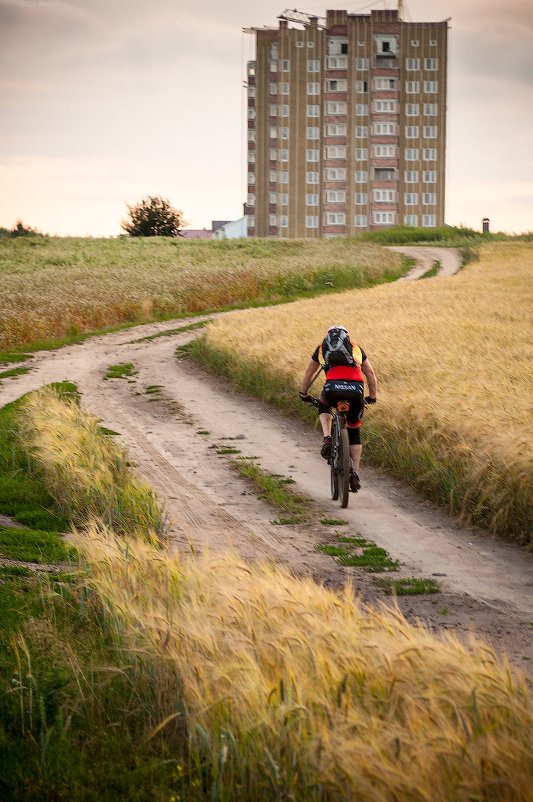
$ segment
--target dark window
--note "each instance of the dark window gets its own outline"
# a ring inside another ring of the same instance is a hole
[[[347,54],[348,52],[348,43],[341,43],[341,54]]]

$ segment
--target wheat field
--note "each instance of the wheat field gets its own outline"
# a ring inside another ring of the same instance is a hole
[[[402,259],[378,245],[345,241],[281,241],[251,240],[189,241],[155,237],[130,239],[21,238],[0,240],[0,350],[26,346],[53,338],[65,337],[131,322],[140,322],[227,307],[277,301],[327,291],[332,286],[342,287],[365,286],[402,274]]]
[[[309,299],[282,307],[239,311],[209,325],[196,357],[211,360],[241,385],[297,408],[296,394],[305,366],[327,327],[337,322],[347,326],[353,339],[363,346],[376,372],[379,381],[378,404],[368,410],[363,425],[368,455],[471,520],[525,542],[532,538],[533,504],[533,326],[533,246],[523,243],[499,243],[483,246],[480,260],[452,277],[399,283],[341,293],[326,299]]]

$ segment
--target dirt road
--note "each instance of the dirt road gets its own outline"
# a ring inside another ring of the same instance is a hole
[[[31,373],[4,381],[0,389],[0,406],[52,381],[72,380],[80,387],[83,405],[101,418],[105,426],[118,432],[137,467],[167,506],[173,540],[178,548],[236,548],[245,559],[273,559],[285,563],[297,575],[311,575],[328,585],[339,586],[352,579],[355,589],[366,601],[391,603],[367,573],[338,565],[334,559],[315,550],[316,544],[331,541],[334,529],[319,523],[320,517],[341,518],[348,521],[341,534],[361,534],[384,548],[403,564],[397,576],[432,577],[439,581],[442,592],[430,597],[400,597],[399,606],[409,618],[418,617],[438,630],[454,630],[461,638],[473,631],[503,650],[517,663],[533,673],[533,554],[494,538],[482,531],[466,527],[415,495],[410,489],[363,464],[361,489],[345,511],[330,499],[328,467],[319,454],[320,437],[317,431],[235,391],[230,385],[201,370],[187,359],[176,359],[175,349],[197,335],[192,331],[150,339],[139,339],[200,320],[196,318],[148,325],[93,338],[80,345],[35,355]],[[278,516],[230,466],[229,457],[216,453],[224,446],[235,446],[243,456],[257,456],[263,469],[294,478],[294,488],[309,497],[323,511],[310,526],[283,526],[271,522]],[[103,380],[108,366],[132,362],[137,372],[132,378]]]

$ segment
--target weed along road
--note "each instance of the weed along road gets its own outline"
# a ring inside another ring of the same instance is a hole
[[[488,533],[465,526],[422,499],[404,485],[363,464],[363,487],[344,511],[329,496],[329,469],[318,453],[320,438],[318,432],[233,389],[230,385],[199,367],[187,357],[186,345],[198,334],[186,325],[208,320],[209,316],[146,325],[89,339],[83,344],[35,354],[30,373],[4,381],[0,387],[0,406],[50,382],[68,380],[76,383],[82,395],[82,405],[102,419],[103,425],[119,434],[135,465],[165,504],[173,540],[177,547],[216,550],[232,545],[244,559],[269,559],[286,564],[297,576],[309,575],[329,585],[340,586],[352,581],[355,591],[370,603],[392,603],[370,573],[341,564],[315,546],[332,541],[336,530],[322,520],[343,518],[342,534],[362,537],[384,549],[401,565],[393,577],[431,578],[441,586],[439,594],[398,597],[398,604],[408,618],[419,618],[438,630],[454,630],[465,639],[472,631],[506,651],[512,659],[533,674],[532,626],[533,618],[533,553],[491,537]],[[292,479],[291,488],[309,498],[309,517],[303,524],[279,524],[279,511],[268,505],[257,490],[230,463],[238,457],[254,458],[263,471]],[[431,254],[443,264],[443,256]]]

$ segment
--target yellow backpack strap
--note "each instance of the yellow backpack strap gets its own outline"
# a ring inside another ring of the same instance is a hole
[[[358,368],[361,369],[362,365],[362,352],[358,345],[352,343],[353,349],[353,358],[356,363]]]

